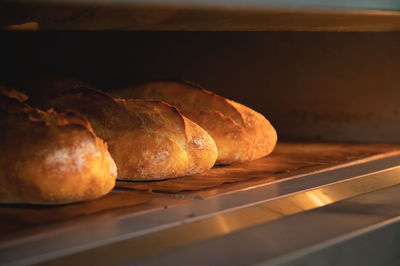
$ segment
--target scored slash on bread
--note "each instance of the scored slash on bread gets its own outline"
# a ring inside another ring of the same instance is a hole
[[[211,168],[214,164],[217,157],[217,151],[214,141],[202,128],[185,117],[175,108],[165,103],[158,101],[130,100],[114,99],[108,95],[93,89],[80,88],[69,90],[55,98],[48,101],[47,107],[52,107],[59,111],[76,111],[87,117],[97,135],[108,143],[110,152],[117,165],[118,171],[118,179],[127,180],[155,180],[175,177],[198,173]]]
[[[97,137],[90,126],[88,121],[81,115],[70,113],[61,114],[51,110],[45,112],[4,96],[0,94],[0,148],[2,152],[0,159],[0,203],[58,204],[83,201],[98,198],[110,192],[114,186],[117,174],[115,164],[108,151],[107,144]]]
[[[227,164],[252,160],[263,157],[271,153],[275,146],[277,141],[277,135],[275,130],[268,120],[261,114],[243,105],[218,95],[190,82],[175,80],[156,80],[133,85],[110,93],[113,97],[119,97],[127,99],[155,99],[164,101],[178,108],[184,115],[207,131],[215,141],[218,151],[218,155],[217,164]]]

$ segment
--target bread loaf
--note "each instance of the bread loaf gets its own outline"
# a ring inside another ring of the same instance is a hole
[[[108,142],[110,153],[116,162],[118,171],[118,179],[127,180],[157,180],[192,174],[201,172],[212,167],[217,157],[217,152],[215,144],[211,137],[200,127],[182,115],[177,109],[159,101],[127,100],[115,100],[108,95],[96,90],[82,88],[69,90],[48,102],[48,106],[60,111],[78,111],[87,117],[97,135]]]
[[[145,99],[156,99],[164,101],[178,108],[183,114],[206,130],[214,140],[218,149],[218,155],[217,164],[227,164],[252,160],[265,156],[272,152],[277,142],[277,135],[275,130],[268,120],[261,114],[245,106],[204,89],[196,84],[184,81],[158,80],[135,85],[111,92],[112,96],[130,99],[128,98]]]
[[[107,145],[95,135],[86,119],[80,115],[69,113],[59,114],[52,110],[45,112],[28,106],[15,100],[0,96],[1,109],[0,110],[0,203],[58,204],[82,201],[94,199],[106,194],[114,187],[116,178],[116,166],[107,149]]]

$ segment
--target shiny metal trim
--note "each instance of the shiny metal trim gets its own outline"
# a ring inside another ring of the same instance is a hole
[[[388,265],[400,265],[400,224],[397,219],[400,215],[400,184],[354,197],[318,208],[281,218],[277,220],[251,227],[222,236],[210,239],[152,255],[138,260],[130,260],[125,265],[186,265],[189,260],[192,265],[272,265],[277,266],[306,265],[339,265],[344,266],[361,265],[365,266]]]
[[[313,253],[319,252],[325,249],[329,249],[339,245],[346,241],[358,240],[356,238],[364,237],[368,234],[372,234],[384,230],[390,230],[392,233],[395,226],[398,232],[399,231],[400,225],[400,215],[395,217],[391,218],[370,226],[353,231],[353,232],[330,239],[322,243],[301,249],[286,256],[278,258],[274,260],[267,262],[256,264],[259,266],[263,265],[267,266],[280,265],[280,266],[287,265],[292,265],[294,261],[309,255]],[[384,246],[379,243],[374,244]]]
[[[207,216],[191,218],[180,224],[169,228],[125,240],[50,261],[50,264],[64,265],[76,262],[94,260],[101,264],[115,263],[117,264],[138,259],[184,246],[219,237],[252,227],[270,222],[285,217],[321,207],[356,196],[400,184],[400,166],[336,182],[316,188],[294,193],[263,201],[222,211],[218,213]]]

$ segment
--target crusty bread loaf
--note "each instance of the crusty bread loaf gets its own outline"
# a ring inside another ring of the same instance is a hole
[[[184,81],[159,80],[138,84],[125,88],[111,92],[112,96],[130,99],[128,98],[145,99],[156,99],[164,101],[178,108],[183,114],[206,130],[214,140],[218,149],[218,155],[217,164],[227,164],[252,160],[265,156],[272,152],[277,142],[277,135],[275,130],[268,120],[261,114],[249,108],[231,100],[229,100],[204,89],[196,84]]]
[[[15,100],[0,96],[1,109],[0,110],[0,203],[58,204],[82,201],[94,199],[106,194],[114,187],[116,178],[116,166],[108,151],[106,144],[94,134],[87,120],[81,115],[70,113],[59,114],[51,110],[46,112],[28,106]]]
[[[110,152],[116,162],[118,171],[118,179],[127,180],[152,180],[163,179],[197,173],[212,167],[217,157],[217,152],[215,144],[211,137],[200,127],[183,116],[177,109],[159,101],[115,100],[108,95],[96,90],[82,88],[69,90],[48,102],[48,106],[61,111],[66,111],[70,110],[79,112],[86,116],[92,125],[96,134],[108,143]]]

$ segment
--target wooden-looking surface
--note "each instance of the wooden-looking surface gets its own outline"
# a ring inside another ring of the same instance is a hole
[[[152,208],[161,208],[165,206],[182,203],[198,199],[205,195],[212,196],[231,190],[235,190],[235,185],[250,186],[257,184],[271,182],[299,174],[312,171],[371,156],[400,150],[400,146],[381,144],[343,144],[311,143],[280,143],[270,156],[251,162],[227,166],[219,166],[201,174],[156,182],[134,182],[118,181],[115,189],[109,194],[97,200],[61,206],[2,205],[0,205],[0,241],[7,241],[10,235],[16,235],[39,228],[43,229],[61,222],[72,222],[83,218],[85,219],[118,213],[137,212]],[[171,197],[171,195],[178,195],[178,197]]]

